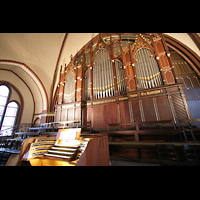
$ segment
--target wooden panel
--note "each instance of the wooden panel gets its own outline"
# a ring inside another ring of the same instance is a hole
[[[120,102],[119,105],[120,111],[120,115],[121,123],[126,123],[131,122],[130,119],[130,115],[128,102]]]
[[[130,79],[128,82],[129,89],[130,91],[134,91],[136,88],[134,79]]]
[[[128,63],[130,62],[130,57],[129,52],[126,52],[125,56],[124,54],[125,60],[125,62]]]
[[[162,41],[162,39],[158,36],[157,38],[153,38],[153,44],[158,62],[159,67],[161,70],[161,75],[164,82],[164,84],[170,84],[175,83],[174,75],[170,67],[173,67],[171,66],[170,65],[170,61],[166,54],[167,53],[164,48]],[[172,66],[172,63],[171,64]]]
[[[166,82],[168,83],[166,84],[170,84],[175,83],[174,77],[171,70],[168,70],[164,72]]]
[[[61,121],[68,121],[68,115],[69,113],[67,108],[62,108],[61,119]]]
[[[80,66],[78,69],[78,77],[82,78],[80,77],[82,77],[82,68]]]
[[[186,120],[188,119],[187,115],[183,102],[182,98],[180,94],[172,94],[172,96],[171,94],[172,100],[176,114],[177,118],[180,120]]]
[[[87,122],[91,122],[90,121],[92,122],[92,108],[91,107],[87,107]]]
[[[88,166],[109,166],[109,151],[108,140],[108,136],[106,135],[94,134],[96,135],[89,135],[90,138],[94,138],[90,140],[87,148],[86,161],[87,159],[86,164]]]
[[[200,100],[189,100],[191,101],[187,101],[188,106],[192,117],[194,119],[200,118],[200,108],[199,110],[200,106]],[[200,122],[194,122],[195,125],[199,128],[200,128]]]
[[[158,111],[160,118],[160,120],[168,120],[173,119],[173,117],[170,107],[167,95],[165,96],[160,96],[156,97],[157,107],[158,107]]]
[[[104,105],[94,106],[93,109],[93,128],[96,129],[106,129],[107,127],[107,123],[118,123],[118,119],[117,106],[116,104],[111,104],[109,105]]]
[[[118,123],[118,115],[117,108],[117,104],[111,104],[109,105],[105,105],[106,113],[106,123],[107,121],[106,126],[107,129],[107,123]]]
[[[166,68],[170,67],[170,65],[168,59],[164,53],[162,56],[161,54],[159,61],[160,59],[161,67],[162,68]]]
[[[133,67],[130,65],[128,66],[127,66],[129,70],[127,71],[129,71],[129,75],[132,76],[134,75],[133,71]]]
[[[141,121],[141,116],[139,107],[139,103],[138,99],[135,99],[131,101],[132,105],[133,113],[134,122],[141,122],[142,120]]]
[[[104,106],[102,104],[101,106],[97,106],[93,107],[93,128],[95,129],[99,129],[103,126],[105,126],[104,121],[105,121],[104,118],[104,114],[103,110]]]
[[[77,81],[77,97],[76,97],[78,102],[79,101],[81,100],[81,93],[82,81],[78,80]]]
[[[149,98],[143,98],[142,101],[143,109],[144,113],[145,121],[156,121],[157,119],[156,120],[156,116],[155,112],[152,98],[151,97]]]
[[[158,40],[155,42],[157,46],[158,52],[164,52],[163,43],[162,45],[161,39],[160,37],[160,40]]]
[[[61,111],[60,107],[57,107],[56,117],[55,121],[57,122],[61,121],[61,116],[60,118],[61,112]]]

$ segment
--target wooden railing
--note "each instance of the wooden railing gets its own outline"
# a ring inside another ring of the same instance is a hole
[[[162,128],[161,123],[171,123],[173,125],[174,129],[176,129],[176,125],[174,121],[175,120],[160,120],[158,121],[154,121],[138,122],[122,123],[107,124],[107,129],[109,132],[110,128],[110,127],[114,126],[116,127],[117,125],[118,129],[123,129],[122,126],[131,126],[131,128],[134,128],[134,126],[136,130],[139,130],[140,125],[148,125],[157,124],[161,130],[163,127]]]

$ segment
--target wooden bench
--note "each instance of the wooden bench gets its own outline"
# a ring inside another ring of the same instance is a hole
[[[150,125],[157,124],[161,130],[162,129],[164,128],[160,125],[163,123],[171,123],[174,129],[176,129],[176,125],[174,121],[175,120],[161,120],[157,121],[153,121],[139,122],[135,122],[123,123],[119,123],[107,124],[107,129],[109,132],[110,128],[110,127],[117,126],[118,128],[118,130],[124,130],[128,128],[122,128],[122,126],[131,126],[132,129],[138,130],[140,129],[140,125]]]
[[[182,129],[169,129],[171,130],[165,129],[150,129],[148,130],[124,130],[106,131],[101,131],[102,134],[106,134],[110,137],[115,136],[134,136],[135,138],[135,142],[140,142],[140,136],[169,136],[173,135],[177,136],[178,135],[180,139],[181,142],[182,140],[181,133],[182,135],[183,131]]]
[[[194,128],[196,127],[192,126],[192,123],[196,122],[200,122],[200,119],[193,119],[191,120],[180,120],[178,121],[177,119],[178,124],[177,122],[179,129],[180,127],[184,130],[183,131],[185,138],[187,144],[188,142],[188,137],[186,137],[191,135],[192,137],[192,141],[193,139],[194,143],[197,143],[196,137],[194,136],[200,136],[200,128]],[[186,127],[181,124],[188,124],[188,126]]]
[[[187,161],[188,165],[195,164],[199,166],[200,164],[200,145],[193,145],[189,144],[191,145],[183,145],[184,152],[187,159]]]
[[[137,151],[137,152],[138,159],[139,163],[142,156],[141,150],[145,149],[148,150],[149,150],[154,154],[152,155],[154,159],[158,159],[156,145],[174,145],[177,149],[182,150],[182,147],[183,143],[179,143],[161,142],[163,143],[155,142],[122,142],[109,142],[110,153],[112,154],[112,150],[110,150],[116,147],[117,148],[134,149],[138,150]],[[190,145],[197,146],[197,144],[193,143]],[[126,155],[123,156],[126,157]],[[183,153],[182,151],[181,154]],[[200,145],[199,146],[200,148]],[[184,157],[185,159],[185,156]]]

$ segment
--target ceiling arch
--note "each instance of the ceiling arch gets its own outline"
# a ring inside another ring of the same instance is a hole
[[[2,60],[0,60],[0,68],[3,69],[8,69],[15,72],[28,86],[33,94],[33,96],[36,102],[42,102],[42,110],[47,110],[48,108],[48,100],[47,93],[43,84],[36,74],[26,65],[25,64],[14,61]],[[37,112],[41,112],[40,108],[35,111]]]

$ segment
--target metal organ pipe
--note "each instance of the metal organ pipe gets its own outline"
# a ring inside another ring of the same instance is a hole
[[[107,94],[107,69],[105,59],[106,61],[106,56],[104,52],[103,53],[103,59],[104,57],[103,62],[103,66],[104,70],[103,68],[104,76],[104,97],[105,97],[109,96]]]
[[[105,88],[106,97],[109,97],[110,95],[108,87],[109,85],[109,73],[108,69],[109,71],[108,67],[109,69],[108,63],[109,65],[109,59],[108,61],[109,58],[107,54],[106,55],[104,51],[105,59],[105,71],[106,77],[105,81],[106,79],[105,84],[106,85]]]
[[[148,78],[148,83],[150,88],[153,87],[152,82],[151,84],[151,79],[152,71],[149,64],[149,58],[147,54],[145,53],[149,50],[145,49],[141,49],[143,50],[145,65],[146,65],[146,71],[148,75],[147,80]]]
[[[90,74],[90,70],[89,68],[87,72],[86,72],[85,87],[85,100],[90,100],[91,92],[91,87],[90,83],[91,81]]]
[[[149,59],[149,65],[152,72],[151,75],[151,79],[153,87],[156,87],[157,85],[157,81],[155,75],[156,73],[155,68],[152,63],[152,53],[149,49],[149,51],[147,51],[147,55]]]
[[[103,55],[104,59],[103,61],[104,69],[105,83],[105,89],[104,87],[105,91],[105,97],[108,97],[109,93],[108,95],[108,65],[107,67],[108,63],[108,57],[105,51],[103,51],[103,53],[104,57]]]
[[[111,71],[112,73],[111,69],[112,65],[112,62],[108,62],[108,67],[109,81],[109,87],[108,85],[109,88],[110,96],[114,95],[112,93],[112,86],[111,86],[113,81],[112,80]]]
[[[98,87],[97,91],[97,95],[98,93],[97,97],[99,100],[100,96],[100,93],[101,81],[100,66],[100,61],[99,63],[100,57],[100,52],[97,58],[97,89]]]
[[[97,83],[96,85],[97,79],[96,74],[97,70],[97,66],[96,63],[93,67],[93,96],[96,100],[97,94]]]
[[[152,58],[152,62],[155,70],[155,74],[157,82],[157,86],[162,85],[162,80],[159,69],[156,59],[153,57]]]
[[[143,51],[143,49],[140,50],[141,54],[142,66],[144,72],[144,76],[147,88],[149,88],[148,77],[149,73],[148,75],[148,72],[145,61],[145,57]]]
[[[137,54],[135,57],[137,60],[135,64],[135,67],[137,76],[138,84],[138,88],[141,88],[141,76],[139,64],[137,57]]]
[[[159,70],[155,68],[158,66],[156,66],[154,62],[153,62],[155,58],[152,56],[150,58],[150,65],[152,69],[153,74],[153,78],[155,87],[159,86],[159,82],[158,79],[157,74],[159,71]]]
[[[94,60],[95,64],[93,68],[93,94],[95,98],[96,99],[103,98],[114,95],[114,86],[113,81],[114,83],[113,77],[112,62],[113,61],[109,60],[109,53],[108,51],[104,49],[100,49],[96,54],[95,58]]]
[[[152,57],[152,51],[146,48],[140,48],[136,54],[135,58],[137,59],[136,66],[136,71],[138,79],[138,85],[140,89],[143,88],[149,88],[156,87],[160,85],[162,85],[162,80],[157,62],[154,57]]]
[[[105,98],[105,85],[106,87],[105,80],[106,75],[105,72],[105,68],[104,70],[105,66],[105,61],[104,63],[105,59],[105,56],[103,50],[101,53],[101,60],[104,62],[101,63],[102,77],[102,97]]]
[[[126,94],[126,89],[125,72],[121,62],[118,60],[110,60],[110,54],[106,49],[102,48],[97,51],[94,59],[94,63],[92,72],[91,69],[87,69],[85,77],[85,100],[91,100],[92,89],[93,91],[93,98],[96,99],[110,97],[115,95],[114,79],[113,74],[113,61],[115,65],[117,84],[117,88],[120,96]],[[158,65],[156,59],[151,55],[153,54],[151,50],[147,48],[141,48],[136,52],[135,57],[136,61],[135,66],[137,78],[138,85],[138,89],[143,89],[155,87],[162,85],[163,83]],[[70,101],[74,98],[73,89],[69,87],[67,93],[64,97],[65,101]],[[114,50],[114,56],[122,54],[117,51],[121,49],[118,42],[115,42],[113,46]],[[85,64],[87,67],[90,62],[90,53],[87,53],[85,59]],[[91,73],[92,73],[93,77],[93,88],[91,88],[91,76],[90,78]],[[69,75],[68,79],[71,77]]]
[[[148,84],[146,79],[146,75],[144,65],[142,56],[142,52],[140,50],[139,52],[140,60],[142,72],[142,74],[144,86],[145,89],[148,88]]]
[[[92,72],[93,74],[93,87],[91,89],[91,79],[90,75],[91,73],[91,69],[88,69],[86,73],[85,86],[85,100],[91,100],[91,90],[93,89],[93,96],[95,100],[96,99],[110,97],[115,95],[114,79],[113,74],[113,61],[115,65],[117,83],[117,87],[120,96],[126,94],[126,88],[125,73],[122,64],[119,60],[110,60],[110,56],[109,52],[105,49],[102,48],[98,50],[95,56],[93,68]],[[136,53],[135,57],[136,61],[135,66],[138,83],[138,89],[143,89],[155,87],[159,86],[163,84],[158,65],[156,59],[152,55],[152,51],[147,48],[140,48]],[[90,63],[89,54],[86,54],[86,65]],[[73,91],[70,91],[70,95],[71,93]]]
[[[141,70],[141,76],[142,80],[143,88],[146,88],[144,89],[148,88],[148,85],[146,80],[144,79],[146,78],[144,66],[142,62],[142,57],[140,49],[138,52],[139,60],[138,58]]]
[[[109,88],[110,86],[110,96],[114,96],[113,85],[114,80],[113,77],[112,63],[112,62],[110,59],[108,63],[109,65],[109,77],[110,83]]]
[[[123,70],[122,65],[120,61],[115,60],[115,65],[117,78],[118,90],[119,94],[122,95],[122,94],[126,94],[126,90],[125,77],[124,68]]]

